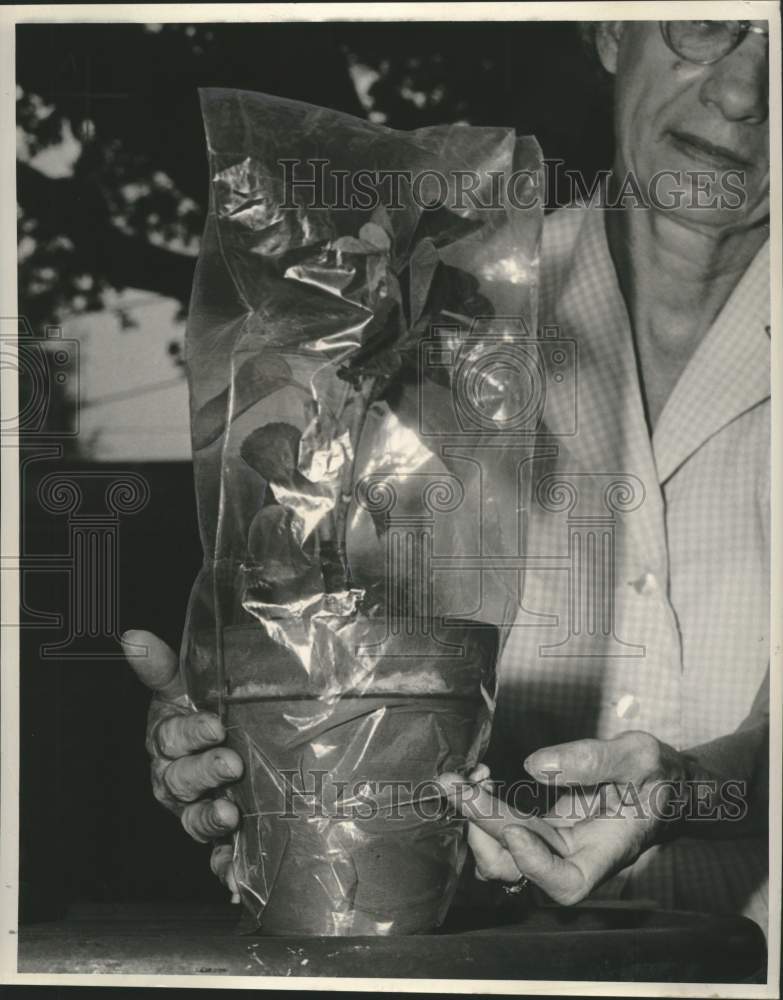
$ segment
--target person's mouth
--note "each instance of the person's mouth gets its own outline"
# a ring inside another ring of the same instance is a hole
[[[669,135],[674,146],[689,157],[719,168],[735,168],[746,169],[752,166],[751,162],[733,149],[713,143],[699,136],[685,132],[670,130]]]

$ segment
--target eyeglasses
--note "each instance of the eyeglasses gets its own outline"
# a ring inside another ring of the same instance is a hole
[[[748,33],[754,33],[768,37],[768,30],[745,21],[674,20],[660,22],[661,33],[667,45],[675,54],[692,63],[707,65],[717,62],[739,46]]]

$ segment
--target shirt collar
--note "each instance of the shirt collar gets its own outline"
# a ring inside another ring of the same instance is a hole
[[[740,415],[770,396],[770,375],[771,349],[769,332],[770,310],[769,245],[768,240],[757,253],[688,363],[666,404],[654,432],[653,443],[659,477],[662,484],[706,441]]]
[[[590,206],[580,228],[566,272],[554,284],[548,315],[554,316],[562,337],[574,339],[577,433],[561,442],[585,466],[606,471],[618,467],[649,482],[649,476],[662,485],[692,454],[724,426],[770,395],[769,280],[769,241],[759,250],[684,370],[660,416],[651,442],[646,422],[628,313],[620,290],[605,231],[603,210]],[[553,394],[549,404],[554,412],[570,404],[566,396]],[[547,246],[544,242],[543,261],[546,266]],[[566,413],[560,413],[560,422],[566,423]]]

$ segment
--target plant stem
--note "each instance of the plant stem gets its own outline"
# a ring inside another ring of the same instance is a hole
[[[336,506],[336,537],[338,558],[343,569],[345,589],[350,589],[352,585],[351,573],[347,557],[347,521],[354,488],[354,475],[360,441],[376,382],[376,377],[367,377],[362,380],[361,390],[353,397],[355,408],[349,432],[352,452],[351,459],[344,464],[341,477],[340,492]]]
[[[353,495],[353,480],[359,443],[376,382],[376,377],[364,377],[359,390],[346,386],[346,400],[338,413],[336,422],[338,427],[346,411],[353,407],[349,429],[351,456],[343,465],[338,491],[333,510],[318,524],[317,533],[320,559],[325,592],[332,593],[350,590],[352,585],[351,575],[346,552],[347,518]]]

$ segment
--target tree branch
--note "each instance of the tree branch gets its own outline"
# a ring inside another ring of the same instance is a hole
[[[151,244],[142,238],[125,234],[108,219],[97,192],[88,190],[86,184],[74,178],[50,178],[25,163],[17,162],[17,197],[25,212],[35,218],[40,218],[50,231],[62,233],[72,241],[88,272],[98,274],[117,288],[133,287],[147,290],[188,303],[196,259]]]

